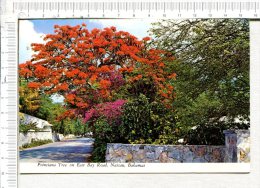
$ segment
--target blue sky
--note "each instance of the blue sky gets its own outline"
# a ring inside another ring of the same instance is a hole
[[[151,26],[151,23],[158,20],[128,19],[47,19],[45,20],[20,20],[19,23],[19,63],[22,63],[30,59],[33,53],[30,47],[31,43],[44,43],[43,38],[45,34],[49,34],[54,32],[53,25],[69,25],[74,26],[79,24],[86,23],[89,30],[91,30],[94,28],[102,28],[114,26],[119,30],[126,31],[134,35],[140,39],[144,37],[148,36],[148,31]]]
[[[102,28],[102,24],[101,24],[97,22],[93,22],[94,20],[92,21],[84,19],[51,19],[47,20],[31,20],[31,21],[34,25],[35,31],[38,32],[45,33],[45,34],[49,33],[53,33],[53,26],[57,24],[58,25],[72,25],[70,26],[78,25],[84,23],[86,23],[88,27],[88,29],[92,30],[94,28]]]

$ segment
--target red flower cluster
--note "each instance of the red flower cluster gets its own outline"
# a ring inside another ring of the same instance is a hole
[[[64,95],[67,103],[67,107],[71,109],[80,109],[86,111],[92,107],[100,103],[113,100],[113,95],[123,84],[130,84],[144,78],[151,78],[157,88],[158,94],[165,103],[171,103],[174,98],[173,87],[169,87],[169,80],[174,79],[176,75],[175,73],[169,74],[165,69],[165,65],[168,55],[164,56],[165,52],[157,49],[149,48],[147,45],[150,38],[146,37],[141,40],[139,40],[128,32],[118,31],[113,27],[102,29],[94,29],[90,32],[84,24],[72,27],[67,25],[61,26],[55,25],[55,33],[46,35],[44,40],[48,41],[44,44],[32,44],[32,48],[36,53],[29,62],[19,65],[20,76],[32,81],[27,85],[32,88],[38,88],[50,94],[59,92],[60,94]]]

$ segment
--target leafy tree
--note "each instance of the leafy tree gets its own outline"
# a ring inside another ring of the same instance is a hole
[[[82,120],[84,119],[77,118],[75,121],[74,128],[75,126],[75,129],[74,134],[80,136],[84,136],[85,133],[87,133],[87,127],[84,121]]]
[[[175,124],[173,115],[172,111],[166,108],[162,104],[155,101],[149,103],[149,99],[146,96],[141,94],[140,96],[133,100],[126,103],[123,107],[122,125],[120,127],[121,133],[130,143],[139,144],[152,144],[154,143],[159,144],[163,143],[164,144],[171,144],[176,141],[175,134]]]
[[[40,107],[40,96],[39,92],[33,89],[27,87],[24,81],[20,81],[19,94],[19,109],[21,112],[33,115],[36,114],[37,111]]]
[[[197,19],[195,20],[183,20],[179,21],[173,20],[165,20],[154,24],[151,32],[155,37],[152,44],[162,49],[169,51],[175,56],[177,60],[173,62],[168,62],[177,74],[177,78],[174,84],[176,92],[176,99],[174,103],[177,124],[183,131],[188,143],[197,144],[223,144],[223,129],[246,128],[249,126],[249,45],[249,24],[248,20],[242,19]],[[239,117],[240,123],[235,122]]]
[[[63,105],[60,103],[54,103],[50,96],[48,95],[42,94],[41,97],[40,107],[36,115],[36,116],[40,118],[51,122],[52,123],[63,113],[65,112]]]
[[[63,119],[59,119],[65,111],[63,104],[58,103],[54,103],[50,96],[45,94],[40,94],[38,90],[27,87],[26,81],[22,80],[20,85],[19,92],[20,98],[20,102],[19,107],[21,112],[40,118],[46,120],[53,125],[52,129],[59,133],[66,134],[70,134],[83,135],[87,130],[84,123],[82,122],[82,118],[73,119],[67,118]],[[21,121],[20,124],[20,131],[24,132],[30,129],[33,129],[35,125],[25,124]],[[19,118],[22,119],[22,117]]]
[[[88,30],[84,24],[73,27],[71,26],[55,26],[55,33],[46,35],[45,40],[46,44],[32,44],[32,48],[36,53],[30,61],[20,65],[20,76],[29,81],[28,87],[40,90],[47,94],[59,93],[65,97],[66,107],[70,110],[63,115],[70,117],[80,114],[84,115],[86,111],[97,104],[114,100],[114,95],[119,90],[121,85],[125,83],[132,84],[143,78],[149,78],[154,83],[157,98],[167,105],[171,104],[174,97],[173,88],[168,82],[175,77],[174,73],[165,72],[165,60],[170,59],[166,55],[164,51],[149,47],[148,42],[151,38],[147,37],[139,40],[134,36],[127,32],[121,31],[117,31],[115,27],[106,28],[102,30],[98,29]],[[122,77],[125,82],[118,82],[116,77]]]
[[[68,117],[66,118],[63,117],[63,113],[67,110],[64,109],[64,105],[60,103],[54,103],[50,96],[42,94],[41,97],[41,104],[36,115],[34,116],[40,117],[38,118],[44,119],[51,123],[53,126],[53,130],[56,132],[64,134],[69,134],[82,135],[85,133],[86,129],[84,129],[85,125],[83,122],[81,117],[77,117],[76,119],[72,119]]]

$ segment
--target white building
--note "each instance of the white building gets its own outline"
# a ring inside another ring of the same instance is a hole
[[[30,130],[26,133],[19,132],[19,146],[23,146],[23,145],[31,143],[34,140],[53,140],[52,128],[50,127],[54,126],[47,121],[27,114],[21,113],[20,114],[20,122],[25,123],[23,124],[35,123],[37,128],[39,128],[40,129],[36,131],[34,130]]]

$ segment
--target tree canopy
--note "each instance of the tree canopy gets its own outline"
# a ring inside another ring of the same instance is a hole
[[[57,93],[64,96],[67,110],[66,116],[77,114],[84,115],[85,111],[100,103],[112,101],[122,85],[139,83],[141,79],[145,83],[150,82],[155,89],[154,93],[157,99],[162,101],[166,105],[170,106],[174,98],[173,86],[171,81],[175,78],[176,74],[165,71],[165,63],[169,58],[164,50],[158,50],[149,46],[148,42],[150,38],[146,37],[141,40],[127,32],[121,31],[117,31],[115,27],[100,29],[94,29],[89,31],[84,24],[72,27],[67,25],[63,26],[55,25],[55,33],[46,35],[44,39],[46,42],[43,44],[32,44],[32,49],[36,52],[30,61],[20,65],[20,76],[27,79],[29,88],[39,89],[46,94],[50,94]],[[128,92],[136,92],[136,88],[130,87]]]
[[[234,128],[238,127],[243,128],[248,127],[249,113],[249,22],[245,19],[198,19],[194,20],[166,20],[155,23],[150,31],[154,37],[153,44],[163,50],[171,51],[174,56],[176,56],[177,61],[172,62],[172,67],[174,67],[177,74],[177,78],[175,82],[176,98],[174,105],[176,112],[176,117],[179,127],[189,130],[195,133],[190,143],[210,144],[217,137],[221,137],[223,129]],[[237,119],[241,119],[240,123],[235,123]]]

